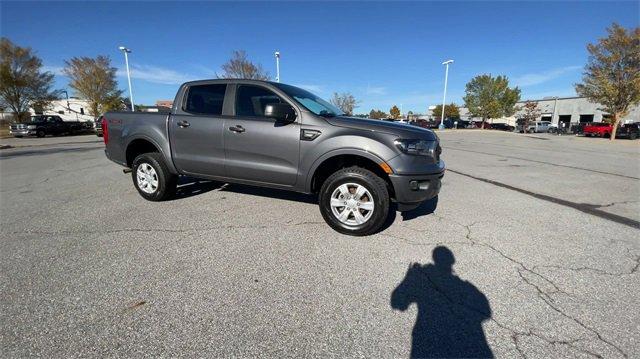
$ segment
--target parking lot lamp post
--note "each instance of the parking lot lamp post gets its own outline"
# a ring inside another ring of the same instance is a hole
[[[444,128],[444,123],[443,125],[445,110],[446,94],[447,90],[448,74],[449,63],[450,64],[454,62],[453,60],[448,60],[442,63],[442,64],[446,66],[445,74],[445,78],[444,91],[442,109],[441,118],[441,122],[439,126],[439,130],[443,130]]]
[[[280,52],[278,51],[275,52],[276,64],[276,82],[280,83],[280,65],[279,67]]]
[[[118,49],[124,53],[126,68],[128,81],[129,89],[129,94],[131,106],[131,112],[135,111],[134,99],[133,98],[131,80],[129,67],[128,58],[128,53],[131,53],[131,50],[121,45]]]

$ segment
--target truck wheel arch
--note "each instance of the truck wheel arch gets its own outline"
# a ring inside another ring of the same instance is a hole
[[[139,155],[144,153],[155,152],[160,153],[164,155],[160,148],[153,140],[147,138],[139,137],[133,139],[127,144],[125,154],[127,167],[131,167],[134,159]]]
[[[388,185],[389,194],[393,197],[394,190],[388,175],[379,165],[385,161],[370,152],[352,149],[344,149],[329,152],[317,159],[314,163],[308,174],[305,188],[307,192],[316,193],[319,191],[324,181],[333,173],[340,169],[355,166],[361,167],[370,170],[383,179]]]

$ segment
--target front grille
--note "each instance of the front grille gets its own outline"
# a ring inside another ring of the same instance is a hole
[[[22,124],[11,124],[10,127],[11,130],[22,130],[26,129],[26,125]]]

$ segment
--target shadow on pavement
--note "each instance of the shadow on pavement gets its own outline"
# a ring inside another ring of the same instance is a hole
[[[447,247],[439,246],[432,251],[433,264],[422,265],[418,263],[410,265],[403,280],[392,292],[390,304],[393,309],[404,311],[414,302],[418,308],[418,313],[412,334],[411,358],[481,358],[494,357],[489,347],[481,323],[491,318],[491,310],[487,297],[472,284],[459,278],[453,271],[454,255]]]
[[[402,212],[402,217],[404,221],[408,221],[416,218],[434,213],[437,207],[438,201],[438,196],[424,202],[416,208],[410,211]]]

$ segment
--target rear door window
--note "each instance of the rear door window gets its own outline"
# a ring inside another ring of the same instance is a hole
[[[236,94],[235,112],[236,116],[259,117],[264,117],[264,110],[267,104],[278,103],[285,103],[280,97],[273,92],[265,88],[258,86],[246,85],[242,85],[238,87]]]
[[[222,115],[223,104],[227,85],[225,84],[208,84],[206,85],[197,85],[189,87],[184,110],[187,112],[195,114],[210,115]]]

